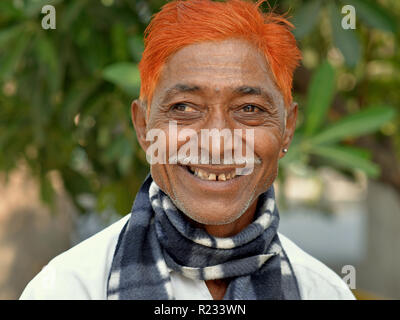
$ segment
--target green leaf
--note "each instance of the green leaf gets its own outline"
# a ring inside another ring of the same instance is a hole
[[[356,16],[360,17],[365,23],[371,27],[394,33],[398,32],[397,31],[397,25],[395,16],[393,16],[389,10],[385,8],[375,1],[367,0],[346,0],[345,3],[348,4],[353,5],[356,11]]]
[[[27,1],[24,5],[23,10],[26,16],[31,17],[40,13],[41,15],[41,11],[44,5],[51,5],[56,6],[59,2],[60,4],[61,0],[36,0],[34,1]]]
[[[48,37],[43,34],[39,34],[35,39],[34,43],[35,47],[35,51],[37,56],[38,61],[40,62],[41,66],[47,70],[48,82],[54,93],[59,89],[61,79],[60,78],[60,70],[58,54],[56,48],[54,44]]]
[[[114,59],[114,61],[124,61],[128,59],[128,52],[127,41],[128,43],[126,32],[126,27],[121,23],[116,22],[111,28],[111,40]]]
[[[301,39],[305,37],[311,31],[315,24],[320,10],[321,4],[321,0],[314,0],[305,3],[297,10],[292,20],[293,25],[294,23],[295,29],[292,31],[297,39]]]
[[[124,214],[129,211],[132,203],[132,199],[130,193],[125,186],[118,182],[114,182],[110,184],[103,186],[100,192],[97,199],[97,210],[102,211],[108,209],[115,209],[117,213]]]
[[[130,53],[135,62],[140,62],[144,49],[144,45],[142,37],[137,35],[138,36],[130,37],[128,40],[128,42]]]
[[[64,167],[61,171],[62,176],[64,184],[67,190],[72,193],[75,194],[89,193],[92,192],[88,179],[85,177],[80,173],[68,167]]]
[[[109,58],[107,55],[107,51],[108,49],[102,37],[98,32],[90,31],[88,34],[88,38],[83,41],[82,49],[85,51],[85,56],[81,58],[86,68],[92,73],[96,74],[100,74],[102,70],[109,62]],[[96,48],[96,50],[92,50],[91,48]]]
[[[308,91],[307,104],[305,111],[305,134],[309,136],[315,133],[324,121],[326,117],[326,114],[331,104],[335,87],[335,73],[333,68],[328,62],[324,62],[316,71],[314,74]]]
[[[88,0],[79,0],[77,1],[69,1],[68,5],[66,9],[63,13],[62,19],[60,19],[59,27],[57,26],[57,30],[60,29],[62,33],[66,32],[70,32],[71,28],[71,27],[77,20],[87,4]]]
[[[340,50],[344,57],[346,63],[349,67],[353,67],[357,64],[360,59],[361,55],[361,46],[358,38],[354,30],[350,29],[343,29],[341,23],[343,17],[339,8],[335,5],[333,1],[330,1],[328,6],[330,15],[330,19],[332,30],[332,34],[334,45]]]
[[[367,150],[348,146],[336,145],[331,146],[319,146],[310,150],[310,153],[320,156],[320,157],[328,159],[339,167],[350,169],[357,169],[361,170],[366,173],[369,177],[373,178],[377,178],[380,173],[380,167],[376,164],[369,160],[370,154]]]
[[[1,31],[0,32],[0,51],[2,51],[6,49],[6,47],[10,41],[14,40],[20,33],[23,29],[24,25],[22,24],[18,24],[10,27]]]
[[[97,80],[89,79],[82,79],[80,80],[76,80],[75,82],[68,92],[63,105],[61,114],[62,118],[62,123],[65,127],[69,127],[73,125],[73,120],[77,113],[79,113],[85,102],[95,90],[99,83]]]
[[[116,160],[120,160],[123,158],[127,157],[131,157],[131,156],[133,152],[133,145],[130,140],[125,137],[126,136],[120,135],[122,136],[117,137],[107,148],[104,153],[104,161],[107,162],[112,162]]]
[[[17,40],[14,46],[10,48],[6,55],[4,59],[0,60],[0,79],[4,79],[11,78],[16,70],[22,56],[29,43],[30,39],[26,34],[22,34]]]
[[[369,107],[357,113],[344,118],[331,125],[321,132],[313,137],[309,141],[310,144],[317,145],[337,142],[345,138],[356,137],[376,131],[384,124],[392,119],[396,113],[395,109],[387,106],[372,106],[374,107]]]
[[[1,14],[3,17],[7,17],[8,19],[13,18],[18,18],[22,16],[22,13],[20,9],[16,7],[15,3],[12,2],[14,1],[6,1],[2,0],[4,1],[0,1],[0,10]]]
[[[140,87],[140,76],[137,64],[126,62],[122,62],[111,65],[107,67],[103,70],[103,77],[107,80],[122,88],[124,90],[129,94],[133,95],[137,95]]]

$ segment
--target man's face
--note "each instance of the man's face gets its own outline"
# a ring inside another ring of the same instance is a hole
[[[176,121],[178,134],[185,129],[194,130],[200,139],[202,129],[228,129],[233,133],[235,129],[241,129],[244,146],[246,142],[246,130],[253,130],[254,138],[254,157],[261,162],[254,165],[251,174],[234,176],[233,172],[241,165],[223,163],[225,147],[222,137],[220,151],[221,164],[201,164],[191,165],[171,164],[151,164],[152,177],[160,187],[187,216],[199,223],[207,225],[221,225],[230,223],[240,218],[255,202],[259,195],[270,187],[277,175],[279,158],[283,157],[282,148],[287,148],[293,134],[297,112],[297,106],[289,107],[286,120],[283,98],[273,82],[265,59],[257,49],[244,40],[230,39],[218,42],[205,42],[184,47],[168,59],[164,66],[156,89],[153,96],[149,117],[146,121],[145,133],[152,129],[162,129],[166,135],[166,150],[170,148],[170,141],[176,140],[176,136],[170,137],[169,126],[172,121]],[[189,140],[177,141],[178,152]],[[146,150],[148,143],[142,141],[141,144]],[[213,150],[207,144],[206,150]]]

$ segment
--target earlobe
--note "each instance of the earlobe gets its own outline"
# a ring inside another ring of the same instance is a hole
[[[146,111],[144,106],[141,100],[137,99],[132,102],[131,107],[131,117],[133,125],[135,129],[138,141],[144,151],[146,151],[148,147],[148,144],[146,140],[146,129],[147,125],[146,118]]]
[[[282,148],[280,154],[280,158],[282,158],[286,154],[288,150],[294,134],[296,127],[297,116],[298,104],[294,101],[288,109],[287,110],[287,114],[285,111],[285,131],[283,139]]]

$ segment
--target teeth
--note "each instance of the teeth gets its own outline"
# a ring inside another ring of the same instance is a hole
[[[197,174],[200,178],[205,180],[208,179],[208,176],[206,172],[200,169],[198,169]]]
[[[190,171],[196,176],[203,180],[216,181],[226,181],[232,179],[236,176],[235,170],[231,171],[233,172],[219,174],[213,173],[207,173],[207,172],[203,170],[198,168],[190,167]]]

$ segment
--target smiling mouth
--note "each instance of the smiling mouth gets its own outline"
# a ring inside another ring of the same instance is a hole
[[[225,169],[223,168],[219,168],[213,171],[213,168],[205,167],[201,168],[192,166],[185,166],[188,172],[202,180],[211,181],[226,181],[234,179],[238,177],[236,174],[236,168],[229,168]]]

